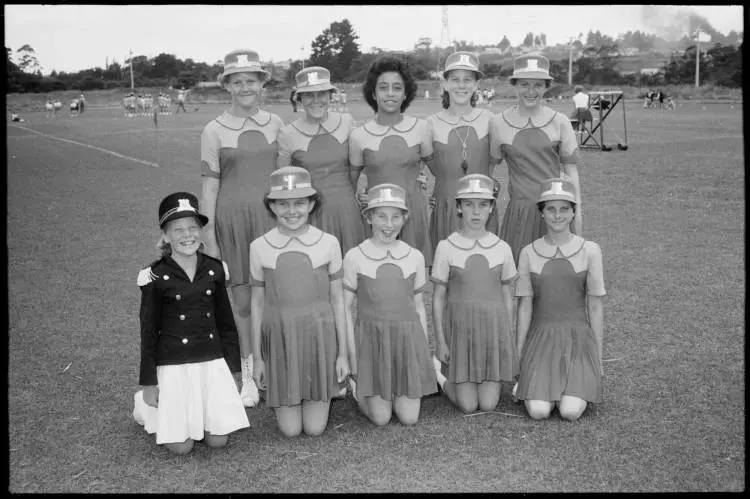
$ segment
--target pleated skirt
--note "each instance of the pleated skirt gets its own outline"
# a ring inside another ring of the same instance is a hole
[[[264,322],[262,326],[261,345],[261,354],[265,364],[266,376],[266,403],[271,407],[294,406],[300,404],[303,400],[314,401],[329,401],[340,392],[335,366],[338,349],[337,345],[335,325],[330,305],[326,302],[301,309],[283,311],[279,322]]]
[[[360,320],[357,326],[355,337],[357,349],[357,392],[358,397],[369,396],[379,396],[388,401],[400,396],[411,398],[419,398],[437,392],[437,382],[426,337],[418,320]]]
[[[446,338],[450,351],[450,359],[446,376],[449,381],[456,383],[472,382],[473,383],[511,381],[517,373],[515,336],[512,331],[510,320],[502,303],[492,302],[454,302],[448,301],[446,309]]]
[[[563,395],[578,397],[589,402],[598,403],[602,400],[600,370],[600,358],[594,333],[588,323],[576,321],[546,321],[538,324],[532,323],[521,355],[519,383],[517,397],[522,400],[559,401]]]
[[[158,408],[147,406],[143,400],[142,391],[136,392],[134,400],[135,404],[133,415],[136,421],[143,426],[149,434],[156,434],[156,444],[179,443],[188,439],[199,440],[204,439],[204,431],[216,435],[225,435],[249,426],[249,422],[236,385],[225,360],[221,358],[209,361],[177,365],[157,366],[157,376],[159,392]]]
[[[232,203],[220,197],[216,209],[216,219],[215,223],[217,242],[221,252],[221,259],[226,263],[229,270],[230,277],[228,285],[248,284],[250,280],[249,249],[251,242],[276,226],[275,220],[270,216],[262,202],[262,197],[251,203]]]

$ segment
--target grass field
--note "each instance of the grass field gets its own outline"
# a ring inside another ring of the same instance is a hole
[[[604,402],[587,410],[579,422],[533,421],[504,395],[496,412],[465,417],[442,396],[424,400],[419,424],[408,428],[394,422],[379,430],[357,411],[351,397],[333,404],[328,429],[321,438],[283,438],[268,407],[248,409],[251,427],[233,435],[227,448],[213,452],[201,444],[187,457],[176,457],[159,447],[131,417],[133,394],[138,382],[139,342],[137,272],[155,258],[157,205],[164,195],[182,189],[200,194],[199,134],[204,124],[223,110],[223,106],[201,106],[200,111],[160,118],[158,133],[149,118],[125,119],[120,110],[91,108],[78,118],[45,119],[40,112],[24,115],[30,122],[7,128],[9,338],[8,343],[9,491],[21,492],[371,492],[740,491],[745,489],[745,363],[744,154],[741,104],[683,105],[673,112],[645,111],[635,102],[628,104],[628,152],[583,151],[580,170],[584,209],[584,235],[602,246],[605,267]],[[408,113],[425,117],[439,108],[415,102]],[[268,107],[288,122],[295,116],[286,105]],[[361,121],[371,114],[361,103],[353,103],[352,114]],[[618,115],[611,119],[611,131],[622,136]]]

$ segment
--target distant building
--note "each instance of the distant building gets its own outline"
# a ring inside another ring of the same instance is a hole
[[[641,73],[639,74],[652,76],[661,72],[663,70],[660,68],[641,68],[640,72]]]
[[[483,53],[497,54],[502,55],[505,51],[497,47],[488,47],[484,48]]]
[[[415,45],[415,50],[429,50],[432,44],[432,39],[429,37],[420,37]]]

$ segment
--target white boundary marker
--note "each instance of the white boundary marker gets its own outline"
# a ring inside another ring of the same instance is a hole
[[[158,168],[158,164],[140,159],[125,155],[103,148],[84,143],[47,134],[25,127],[17,125],[9,125],[24,130],[55,140],[81,146],[92,149],[124,159],[130,160],[142,164],[153,167]]]

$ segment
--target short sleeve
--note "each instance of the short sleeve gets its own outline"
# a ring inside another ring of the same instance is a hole
[[[515,288],[515,296],[519,297],[524,296],[533,296],[533,290],[530,275],[530,261],[531,245],[528,245],[522,249],[519,258],[518,273],[518,277]]]
[[[342,114],[343,122],[343,126],[345,127],[347,139],[351,136],[352,131],[356,128],[354,120],[351,114],[345,113]]]
[[[449,276],[449,247],[446,240],[443,240],[438,243],[433,260],[431,278],[433,282],[444,285],[447,284]]]
[[[343,264],[342,259],[340,245],[338,239],[331,235],[329,237],[329,259],[328,272],[331,279],[332,280],[338,279],[342,277],[342,268]]]
[[[603,271],[603,260],[600,247],[595,243],[588,241],[586,242],[587,266],[587,275],[586,282],[587,294],[593,296],[602,296],[606,295]]]
[[[279,168],[291,165],[291,158],[293,150],[293,141],[291,135],[290,127],[284,127],[279,132],[277,139],[277,152],[276,167]]]
[[[560,115],[561,119],[560,130],[561,145],[560,146],[560,162],[566,164],[577,164],[580,160],[578,145],[575,134],[570,121],[568,118],[561,114]]]
[[[220,178],[220,169],[219,152],[221,147],[220,138],[217,129],[208,123],[201,134],[201,175],[207,177]]]
[[[414,284],[414,294],[417,294],[423,292],[426,284],[426,277],[425,260],[423,254],[419,251],[414,249],[412,250],[415,254],[414,258],[416,267],[416,272]]]
[[[504,254],[503,257],[503,263],[501,280],[503,284],[507,285],[513,283],[518,277],[516,267],[511,248],[505,241],[501,241],[502,250]]]
[[[343,284],[344,288],[352,292],[356,292],[357,288],[357,282],[358,266],[353,251],[360,251],[355,247],[348,251],[343,260]]]
[[[363,158],[363,153],[361,141],[362,141],[362,135],[360,129],[356,129],[351,132],[349,143],[349,161],[350,165],[358,168],[363,166],[364,163]]]
[[[250,246],[250,268],[251,286],[257,286],[261,287],[264,286],[264,275],[261,256],[262,242],[262,235],[261,237],[252,242]]]

